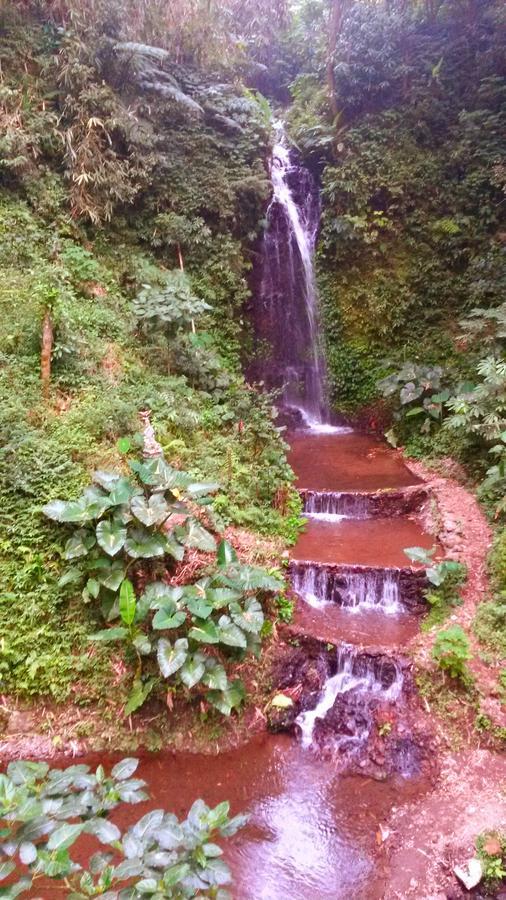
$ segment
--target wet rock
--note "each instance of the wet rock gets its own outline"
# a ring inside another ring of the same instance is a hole
[[[418,512],[429,497],[427,487],[415,485],[401,490],[382,490],[374,492],[338,492],[301,490],[300,494],[304,504],[304,510],[308,512],[324,512],[338,514],[352,514],[354,518],[365,518],[406,516]]]
[[[289,731],[294,727],[297,711],[295,707],[285,708],[271,707],[267,710],[267,723],[269,731],[275,733],[283,731]]]
[[[375,591],[384,592],[386,578],[390,581],[391,587],[394,587],[400,603],[409,611],[418,612],[424,611],[427,605],[424,594],[428,584],[424,570],[415,569],[411,567],[401,568],[390,568],[350,565],[315,564],[302,561],[292,560],[289,567],[290,578],[295,591],[301,593],[310,588],[313,593],[337,604],[346,605],[350,587],[358,579],[367,580],[367,584]]]
[[[423,752],[419,744],[411,737],[403,737],[389,741],[388,746],[388,770],[392,773],[396,773],[401,775],[405,778],[411,778],[420,774],[422,768]]]
[[[454,866],[454,874],[467,890],[471,890],[479,884],[483,876],[483,872],[481,863],[479,859],[474,857],[465,862],[462,866]]]

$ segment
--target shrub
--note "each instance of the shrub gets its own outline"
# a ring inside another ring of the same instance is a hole
[[[205,688],[207,701],[227,715],[244,700],[244,689],[239,679],[229,683],[223,663],[223,653],[259,653],[264,614],[257,596],[261,591],[277,591],[282,583],[261,569],[240,564],[232,547],[223,540],[217,550],[217,567],[193,584],[171,587],[162,580],[170,561],[182,562],[188,547],[208,553],[216,551],[215,537],[199,520],[197,513],[215,528],[220,525],[210,507],[211,496],[220,486],[212,483],[198,483],[185,473],[172,467],[160,455],[147,461],[131,460],[130,467],[137,477],[129,478],[113,472],[95,471],[94,482],[77,500],[49,502],[43,510],[48,517],[72,527],[62,555],[72,564],[60,580],[60,585],[84,582],[82,593],[84,602],[99,601],[102,615],[108,624],[118,622],[91,636],[91,640],[102,642],[125,641],[133,652],[136,664],[131,693],[125,708],[126,716],[142,705],[157,681],[157,677],[142,676],[143,658],[156,657],[159,673],[190,690],[198,685]],[[136,590],[130,576],[139,582],[149,581],[144,590]]]
[[[489,888],[497,888],[506,876],[506,835],[504,832],[488,831],[479,835],[476,839],[476,846],[479,858],[482,864],[484,880]]]
[[[465,682],[470,681],[470,674],[467,667],[467,663],[471,658],[469,639],[460,626],[454,626],[439,632],[434,643],[432,654],[433,658],[438,664],[441,670],[448,673],[452,678],[457,678]]]
[[[230,837],[247,821],[243,815],[229,819],[229,803],[223,802],[212,810],[200,799],[194,803],[186,819],[180,822],[175,815],[160,809],[152,810],[123,832],[109,817],[110,812],[122,804],[136,804],[148,799],[145,782],[133,777],[138,765],[137,759],[122,759],[107,775],[101,764],[93,773],[87,765],[74,765],[62,770],[49,768],[48,764],[26,761],[11,762],[0,778],[0,881],[14,875],[18,879],[0,890],[2,896],[13,898],[33,892],[36,881],[42,877],[64,883],[75,900],[98,896],[135,900],[142,897],[173,898],[211,897],[223,900],[231,896],[221,887],[231,881],[229,869],[221,858],[222,850],[214,841],[216,837]],[[87,870],[72,858],[70,851],[81,835],[91,836],[106,848],[91,855]]]

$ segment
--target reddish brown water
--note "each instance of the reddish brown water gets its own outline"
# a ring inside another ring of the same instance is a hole
[[[151,802],[119,811],[115,819],[125,827],[150,808],[163,807],[183,817],[198,796],[211,805],[229,799],[233,815],[241,810],[250,813],[249,825],[226,843],[226,856],[234,876],[233,896],[238,900],[380,900],[388,877],[383,856],[377,854],[377,833],[392,809],[426,790],[427,784],[396,778],[384,783],[361,777],[338,776],[336,764],[303,747],[290,735],[261,735],[242,748],[213,757],[164,753],[142,760],[139,773],[149,784]],[[417,482],[395,453],[363,436],[354,434],[322,435],[304,433],[293,435],[291,459],[302,487],[318,490],[374,490],[384,487],[400,487]],[[294,559],[386,566],[407,565],[402,548],[414,545],[430,546],[432,541],[414,521],[397,518],[393,520],[343,520],[336,522],[312,521],[293,552]],[[416,618],[406,613],[387,615],[379,609],[351,610],[332,604],[315,610],[299,599],[295,623],[326,640],[402,647],[417,628]],[[48,899],[66,895],[53,887],[37,895]],[[83,860],[92,852],[89,845],[81,848]]]
[[[419,623],[417,617],[407,612],[400,612],[395,615],[386,615],[380,610],[372,609],[356,610],[340,606],[336,603],[329,603],[317,609],[299,599],[294,618],[294,624],[305,633],[327,642],[344,642],[361,646],[402,647],[419,631]]]
[[[400,779],[381,783],[367,778],[339,777],[332,763],[304,749],[289,735],[264,735],[256,738],[243,748],[211,757],[187,754],[161,754],[143,759],[137,773],[148,782],[152,797],[150,802],[116,812],[113,818],[122,827],[126,827],[151,808],[164,808],[184,818],[195,798],[202,797],[210,806],[229,799],[232,814],[247,810],[251,816],[248,825],[225,843],[226,857],[233,873],[233,895],[236,900],[374,900],[383,896],[384,874],[375,860],[376,834],[393,805],[399,805],[426,789],[425,785]],[[53,888],[36,893],[45,900],[66,894]],[[88,844],[82,855],[92,852]],[[89,759],[95,766],[99,760]],[[107,767],[115,760],[106,760]]]
[[[288,438],[291,448],[289,455],[289,461],[297,476],[297,486],[302,489],[315,490],[354,491],[374,491],[383,488],[403,487],[421,482],[404,464],[398,453],[368,436],[356,433],[342,433],[320,434],[309,431],[301,431],[293,434]]]
[[[310,519],[291,553],[291,557],[296,560],[314,561],[323,563],[352,564],[369,566],[406,567],[412,565],[403,551],[406,547],[420,546],[430,549],[434,543],[434,538],[423,530],[418,523],[407,518],[397,517],[393,519],[365,519],[361,520],[343,519],[334,522]]]

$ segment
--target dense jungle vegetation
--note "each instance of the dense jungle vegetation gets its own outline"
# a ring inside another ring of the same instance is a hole
[[[504,6],[499,0],[299,0],[203,2],[28,0],[1,4],[0,140],[1,342],[1,683],[5,695],[100,706],[109,723],[136,710],[152,692],[187,698],[189,690],[227,714],[242,702],[245,689],[232,670],[291,609],[285,597],[261,603],[279,588],[279,551],[296,537],[300,510],[271,398],[243,377],[255,350],[248,316],[269,188],[267,166],[274,116],[284,115],[294,146],[321,183],[322,215],[317,264],[333,408],[380,429],[415,455],[454,458],[465,466],[499,525],[506,511],[505,206]],[[505,533],[499,530],[494,556],[494,598],[480,610],[477,632],[494,653],[504,649]],[[141,431],[149,420],[164,455],[157,464],[140,462]],[[169,541],[163,527],[171,515],[175,522]],[[174,644],[167,632],[188,629]],[[205,650],[218,644],[221,661]]]
[[[298,536],[301,509],[272,397],[244,376],[258,351],[250,323],[269,188],[268,164],[275,118],[283,117],[292,143],[321,186],[321,222],[316,262],[332,408],[436,465],[450,457],[484,504],[497,533],[490,560],[491,594],[472,625],[484,651],[496,662],[506,650],[506,222],[506,8],[501,0],[107,0],[0,0],[0,579],[0,727],[12,704],[46,711],[41,723],[56,745],[83,737],[91,747],[162,746],[185,728],[218,739],[223,715],[239,717],[249,689],[262,704],[261,643],[275,640],[277,622],[290,620],[293,605],[283,591],[282,552]],[[103,817],[120,803],[145,799],[133,759],[111,769],[72,766],[64,778],[43,763],[13,763],[0,778],[0,797],[10,836],[30,871],[72,881],[75,896],[95,896],[137,881],[139,895],[225,897],[229,874],[213,838],[231,836],[244,821],[228,818],[228,804],[211,809],[198,800],[184,822],[160,810],[123,833]],[[465,683],[468,642],[461,629],[449,630],[435,644],[440,666]],[[118,866],[103,852],[91,858],[89,871],[75,878],[67,851],[81,833],[92,834],[122,855]],[[431,568],[436,626],[447,616],[464,575],[456,563],[443,587],[442,564]],[[32,844],[30,818],[37,818],[42,843]],[[0,879],[14,872],[14,863],[4,862]]]

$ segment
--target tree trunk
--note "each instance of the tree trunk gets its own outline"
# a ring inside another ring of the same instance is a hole
[[[53,345],[54,333],[51,312],[47,307],[42,324],[41,351],[41,379],[43,396],[46,397],[49,395],[51,376],[51,360]]]

